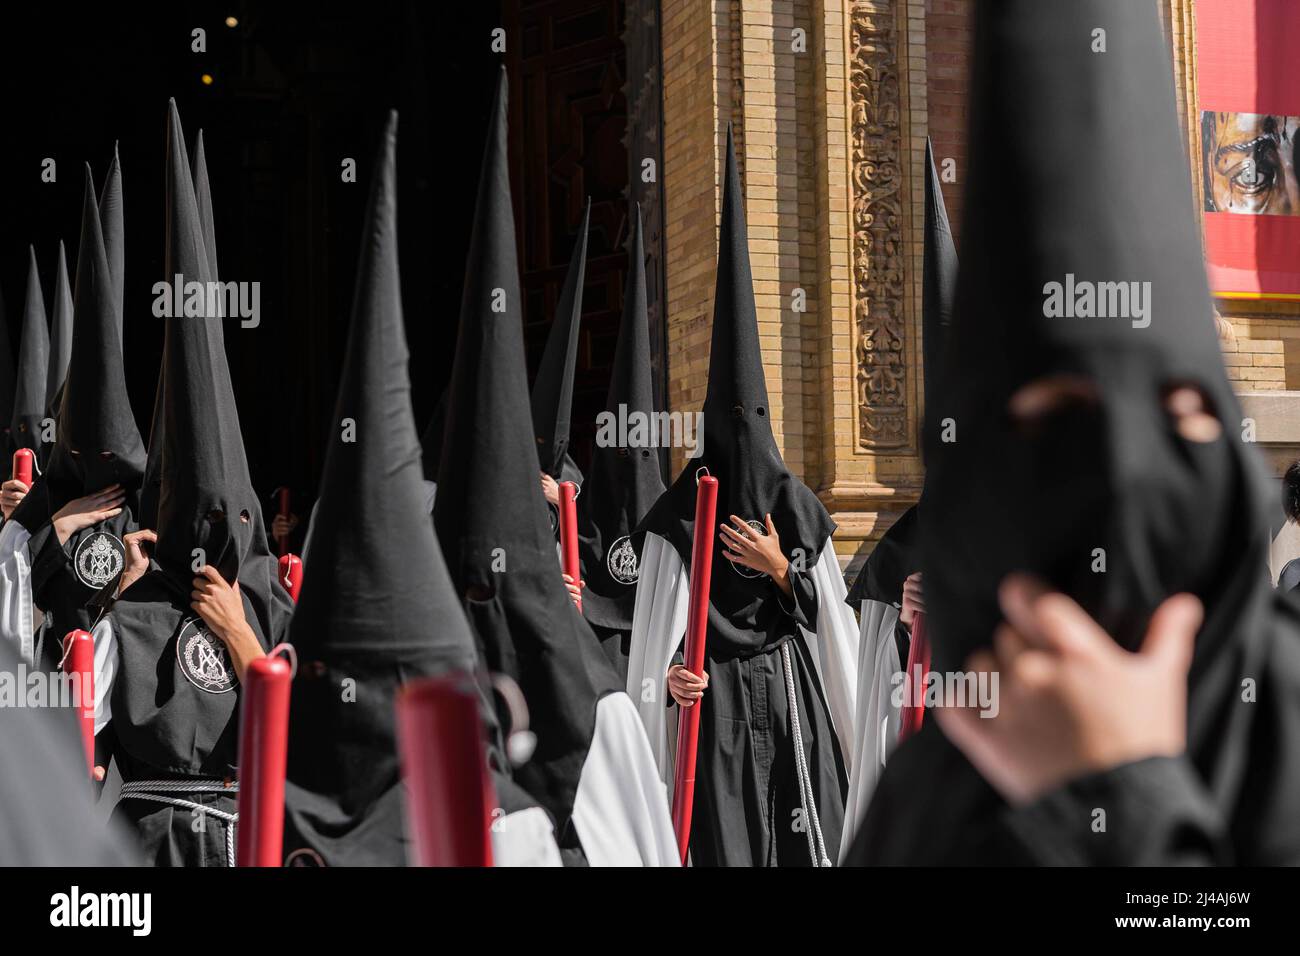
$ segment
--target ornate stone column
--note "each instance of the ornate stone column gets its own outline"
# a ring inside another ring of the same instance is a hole
[[[922,165],[926,122],[925,0],[663,0],[664,176],[668,383],[670,408],[689,411],[701,407],[706,381],[725,130],[732,122],[740,155],[760,329],[774,427],[786,461],[821,497],[841,527],[835,545],[843,563],[860,555],[919,493],[922,473],[919,453],[921,226],[923,215]]]

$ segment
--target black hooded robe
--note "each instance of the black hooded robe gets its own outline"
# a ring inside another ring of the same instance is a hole
[[[683,634],[698,470],[706,468],[719,482],[718,523],[736,514],[758,529],[769,512],[790,563],[791,599],[766,577],[727,560],[715,539],[705,668],[711,681],[702,701],[690,852],[694,865],[828,865],[838,858],[856,713],[854,701],[859,629],[845,603],[844,582],[829,539],[835,526],[815,495],[783,466],[771,429],[758,335],[741,193],[733,143],[729,134],[708,391],[704,407],[703,450],[653,506],[636,531],[642,539],[637,600],[629,660],[628,689],[637,701],[665,782],[671,784],[672,760],[667,723],[677,714],[664,679]]]
[[[161,866],[233,866],[236,822],[239,683],[225,645],[190,608],[195,550],[229,582],[238,581],[245,619],[263,649],[268,651],[285,637],[293,604],[277,580],[276,560],[267,549],[258,499],[251,486],[224,348],[220,315],[167,317],[163,369],[165,423],[160,465],[156,563],[116,600],[94,629],[97,657],[103,649],[111,669],[95,685],[102,706],[96,729],[112,721],[124,787],[114,815],[135,827],[147,860]],[[169,104],[166,275],[182,274],[186,281],[208,282],[211,271],[175,102]]]
[[[604,423],[599,421],[590,477],[577,501],[579,548],[584,584],[582,612],[622,680],[626,681],[639,560],[631,538],[636,527],[665,488],[660,467],[651,369],[640,211],[637,206],[632,224],[630,256],[631,266],[624,294],[623,312],[608,393]],[[631,427],[623,437],[617,434],[619,420],[636,423],[635,415],[647,424],[639,439]]]
[[[1009,806],[930,720],[899,748],[885,769],[851,852],[851,863],[964,864],[1235,862],[1244,865],[1297,864],[1300,852],[1300,612],[1290,595],[1273,593],[1268,575],[1269,516],[1258,452],[1240,439],[1241,410],[1224,371],[1185,171],[1162,35],[1155,9],[1123,0],[1082,0],[1065,6],[1007,0],[977,6],[970,161],[965,209],[982,230],[964,241],[954,336],[933,420],[927,423],[927,480],[921,539],[934,671],[960,671],[973,651],[987,646],[1000,619],[996,587],[1012,571],[1032,573],[1076,600],[1123,648],[1136,649],[1157,606],[1172,593],[1195,593],[1206,609],[1188,677],[1187,756],[1139,761],[1073,780],[1028,806]],[[1032,429],[1017,428],[1005,412],[1010,395],[1026,383],[1063,373],[1096,383],[1094,400],[1069,403]],[[1106,315],[1069,313],[1049,303],[1068,278],[1091,282],[1141,280],[1146,308]],[[1180,435],[1161,397],[1172,386],[1197,388],[1223,429],[1212,441],[1193,441]],[[936,422],[951,415],[959,422],[959,441],[941,443]],[[1092,54],[1085,38],[1104,28],[1111,44],[1103,57]],[[1096,808],[1107,810],[1105,835],[1093,829]],[[1004,202],[1007,181],[1019,184],[1016,204]],[[1096,572],[1097,548],[1107,556],[1105,574]]]
[[[30,658],[47,671],[59,670],[64,636],[74,629],[90,630],[98,610],[88,606],[104,588],[114,588],[125,561],[124,535],[136,530],[137,496],[145,456],[125,391],[120,339],[121,319],[120,267],[121,215],[120,172],[116,156],[105,182],[104,194],[97,205],[88,168],[78,259],[71,336],[68,342],[70,381],[58,387],[56,443],[50,453],[48,466],[34,489],[13,512],[14,525],[5,541],[0,579],[3,606],[18,611],[15,621],[7,617],[2,628],[25,646],[32,639]],[[69,501],[116,483],[122,485],[127,496],[118,515],[76,532],[61,545],[51,527],[52,517]],[[103,227],[118,219],[112,247]]]

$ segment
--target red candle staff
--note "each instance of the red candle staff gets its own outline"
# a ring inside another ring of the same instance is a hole
[[[492,866],[491,827],[496,800],[486,766],[478,696],[469,675],[455,674],[409,682],[400,692],[396,704],[400,758],[407,787],[407,817],[412,838],[411,863],[417,866]]]
[[[924,692],[926,677],[929,671],[931,651],[926,631],[925,612],[917,612],[913,619],[905,679],[906,693],[900,715],[899,741],[905,740],[921,729],[924,716]]]
[[[692,674],[702,675],[704,667],[718,484],[717,479],[706,474],[698,480],[690,579],[684,665]],[[673,823],[683,864],[687,858],[693,803],[700,707],[698,701],[693,707],[679,707],[679,715],[672,808]]]
[[[559,498],[560,532],[562,565],[564,574],[568,574],[574,583],[580,582],[581,576],[578,542],[576,508],[577,487],[572,481],[558,482]],[[580,596],[575,603],[580,612],[582,608]]]
[[[301,560],[298,556],[286,553],[278,559],[278,578],[281,584],[289,594],[296,604],[302,585],[303,575],[303,565]]]
[[[94,683],[94,648],[92,635],[84,630],[72,630],[63,638],[63,668],[65,673],[73,678],[78,716],[89,774],[94,775],[95,746]]]
[[[282,865],[283,826],[288,724],[292,671],[291,663],[274,655],[252,660],[243,676],[238,761],[240,787],[238,797],[237,864],[242,867],[278,867]]]
[[[21,481],[30,489],[33,480],[34,454],[30,449],[20,448],[14,452],[12,468],[12,478]]]

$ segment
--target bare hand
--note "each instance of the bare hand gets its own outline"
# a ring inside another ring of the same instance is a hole
[[[297,515],[292,513],[288,515],[277,514],[272,521],[271,533],[273,539],[279,542],[286,538],[295,530],[299,523],[299,519]]]
[[[121,507],[125,500],[125,493],[120,484],[114,484],[91,494],[73,500],[64,505],[53,517],[52,524],[59,543],[64,544],[72,534],[115,516],[121,512]]]
[[[581,590],[586,586],[584,581],[575,582],[573,578],[567,574],[562,575],[567,590],[576,607],[580,609],[581,603]]]
[[[238,583],[228,584],[216,569],[210,565],[205,565],[192,582],[191,607],[204,621],[216,636],[223,639],[239,627],[246,624]]]
[[[730,515],[732,525],[722,524],[719,536],[724,546],[724,557],[735,564],[739,564],[767,575],[787,594],[792,593],[788,577],[789,563],[782,552],[779,537],[768,513],[765,517],[765,533],[754,528],[738,516]]]
[[[211,630],[227,647],[241,682],[251,660],[266,656],[265,652],[246,620],[238,582],[228,584],[216,569],[210,565],[205,565],[194,579],[191,605]]]
[[[922,587],[922,577],[921,572],[914,572],[905,579],[902,596],[902,606],[899,616],[899,621],[909,628],[912,626],[915,614],[924,613],[925,609]]]
[[[669,668],[667,675],[668,689],[675,702],[680,706],[685,707],[693,706],[695,702],[701,698],[710,681],[707,673],[698,676],[687,670],[684,665],[676,664]]]
[[[545,472],[541,472],[541,485],[543,494],[546,501],[558,509],[559,505],[559,495],[558,484],[552,476]]]
[[[966,666],[973,671],[998,671],[1000,682],[996,716],[982,718],[975,708],[936,708],[934,713],[944,734],[960,749],[991,785],[1012,803],[1027,803],[1077,777],[1149,757],[1178,755],[1185,749],[1187,681],[1195,636],[1204,615],[1200,601],[1187,593],[1170,597],[1156,610],[1139,653],[1124,651],[1068,596],[1051,592],[1021,575],[1005,579],[998,595],[1007,621],[995,631],[993,648],[973,654]]]
[[[16,479],[9,479],[0,484],[0,511],[7,521],[13,511],[30,490],[29,486],[20,480]]]
[[[153,530],[143,529],[124,535],[123,541],[126,551],[125,566],[120,579],[118,591],[119,596],[148,571],[149,565],[149,557],[145,552],[143,547],[144,541],[156,545],[158,536]]]

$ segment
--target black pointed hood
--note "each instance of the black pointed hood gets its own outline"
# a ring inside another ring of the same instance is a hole
[[[578,231],[577,238],[531,395],[532,416],[541,468],[557,480],[568,480],[564,467],[569,447],[573,392],[580,325],[590,211],[590,199],[588,199]]]
[[[515,772],[514,779],[553,814],[563,847],[581,769],[594,727],[596,702],[604,695],[621,689],[621,683],[565,591],[539,481],[526,375],[514,226],[506,151],[506,76],[503,68],[490,118],[469,252],[434,513],[435,526],[454,583],[463,600],[489,670],[509,675],[520,686],[530,709],[530,724],[537,734],[537,749],[531,760]]]
[[[8,321],[8,317],[2,293],[0,296],[0,426],[6,438],[0,443],[7,461],[13,450],[12,442],[8,438],[12,428],[13,406],[17,382],[17,372]]]
[[[47,317],[34,248],[29,248],[29,270],[17,369],[17,382],[14,396],[11,432],[13,447],[39,450],[41,421],[46,417],[46,404],[45,387],[48,373],[49,351],[49,337]]]
[[[130,493],[138,488],[143,476],[145,450],[129,403],[118,336],[116,289],[102,231],[91,172],[87,165],[80,243],[77,259],[74,308],[75,315],[68,376],[58,417],[58,440],[53,451],[46,477],[50,490],[49,508],[52,514],[69,501],[118,482]]]
[[[622,317],[604,414],[597,424],[597,438],[590,473],[578,499],[580,552],[586,588],[583,595],[583,614],[591,623],[617,630],[630,630],[636,591],[637,557],[629,536],[665,489],[657,444],[651,439],[655,412],[647,307],[644,254],[640,208],[636,205],[630,233],[629,269],[624,292]],[[620,421],[630,424],[626,434],[619,434]],[[641,422],[646,423],[639,434],[632,430]]]
[[[66,261],[64,245],[61,240],[59,245],[56,277],[50,334],[45,399],[46,408],[56,416],[58,411],[57,403],[66,377],[71,354],[73,319],[73,302]]]
[[[114,297],[117,314],[117,328],[119,343],[123,342],[124,302],[124,208],[122,192],[122,179],[118,149],[115,142],[113,156],[99,200],[99,216],[108,265],[113,281]]]
[[[927,137],[925,168],[925,214],[922,323],[925,407],[928,413],[936,399],[946,340],[953,318],[958,272],[958,261],[930,142]],[[917,504],[907,509],[884,534],[872,550],[847,595],[846,601],[856,612],[864,599],[893,604],[900,602],[904,579],[921,567]]]
[[[397,113],[391,112],[378,150],[362,242],[350,331],[332,431],[313,522],[312,557],[289,633],[299,659],[290,712],[286,853],[304,846],[318,852],[328,865],[369,863],[401,866],[406,863],[401,778],[395,735],[394,698],[401,683],[450,671],[476,672],[475,641],[453,588],[427,512],[419,445],[410,402],[407,352],[399,281],[395,164]],[[356,697],[349,702],[342,690],[344,680],[355,681]],[[354,421],[355,440],[344,440],[341,422]]]
[[[193,188],[198,206],[198,214],[211,276],[213,280],[217,280],[219,274],[215,233],[214,211],[204,145],[203,131],[199,130],[196,136],[192,169]]]
[[[222,323],[220,317],[173,315],[165,319],[163,430],[157,556],[163,570],[185,584],[191,579],[192,550],[199,547],[228,580],[234,580],[247,560],[269,556],[263,531],[260,503],[252,488],[224,346]],[[169,109],[169,144],[167,178],[167,235],[165,276],[182,275],[185,283],[213,280],[187,159],[179,117],[173,101]]]
[[[448,394],[448,389],[444,388],[421,436],[423,474],[425,480],[436,483],[440,464],[445,425]]]
[[[158,501],[161,487],[161,465],[166,413],[164,404],[166,363],[165,358],[160,366],[151,421],[145,477],[141,494],[141,527],[155,527],[157,520]],[[219,281],[209,180],[206,164],[202,131],[197,134],[191,169],[191,182],[194,189],[200,233],[203,239],[204,254],[210,271],[211,281]],[[169,273],[167,281],[173,280]]]
[[[770,512],[785,554],[811,571],[835,527],[823,504],[784,466],[772,430],[758,331],[743,202],[731,128],[728,133],[708,384],[703,410],[702,454],[687,460],[684,470],[642,521],[638,532],[654,532],[672,545],[688,569],[691,559],[697,475],[702,468],[718,479],[717,521],[724,522],[733,514],[761,526]],[[771,586],[766,579],[728,561],[715,535],[710,602],[710,642],[720,655],[751,652],[769,642],[785,624],[777,602],[770,600]],[[633,538],[640,551],[641,534]]]
[[[1206,606],[1188,680],[1187,753],[1224,813],[1241,864],[1267,857],[1278,832],[1294,834],[1292,802],[1277,787],[1296,781],[1294,727],[1241,692],[1244,678],[1269,684],[1269,646],[1280,654],[1300,639],[1290,611],[1286,622],[1270,610],[1273,598],[1267,574],[1268,516],[1258,452],[1241,440],[1242,414],[1226,375],[1214,324],[1164,37],[1155,7],[1125,0],[1080,0],[1067,4],[1006,0],[976,5],[969,165],[964,206],[964,231],[955,324],[926,434],[929,467],[922,518],[923,569],[935,671],[959,670],[974,649],[988,645],[1000,619],[996,587],[1012,571],[1030,572],[1073,597],[1124,647],[1135,648],[1159,602],[1180,591],[1195,593]],[[917,862],[915,849],[987,848],[1000,801],[929,723],[890,760],[861,838],[910,848],[907,862]],[[1164,400],[1171,387],[1198,389],[1223,431],[1210,442],[1182,437]],[[1076,383],[1065,399],[1029,427],[1016,425],[1007,403],[1024,385],[1058,375]],[[870,825],[875,806],[893,806],[883,830]],[[1094,54],[1090,40],[1104,30],[1106,51]],[[1248,764],[1261,775],[1245,787]],[[1000,862],[993,853],[966,862]],[[1101,315],[1096,293],[1110,300]]]

